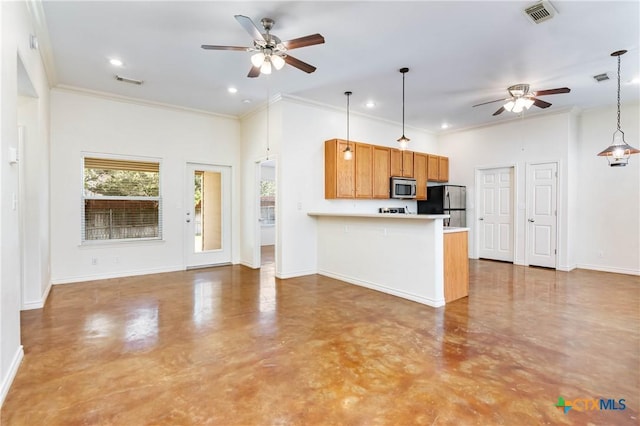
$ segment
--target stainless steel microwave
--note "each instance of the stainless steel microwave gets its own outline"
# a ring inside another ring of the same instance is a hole
[[[402,199],[416,199],[416,180],[411,178],[397,177],[391,177],[390,184],[391,198]]]

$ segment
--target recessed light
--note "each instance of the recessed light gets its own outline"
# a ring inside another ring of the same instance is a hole
[[[228,92],[234,94],[238,92],[238,89],[234,87],[230,87],[226,90],[228,90]]]
[[[450,127],[451,126],[447,123],[442,123],[441,125],[441,129],[446,129]]]
[[[121,60],[113,58],[115,59],[109,59],[109,63],[114,66],[120,67],[124,64],[123,63]]]
[[[374,101],[369,101],[364,105],[368,108],[374,108],[376,105]]]
[[[242,102],[246,104],[250,104],[252,102],[251,99],[243,99]]]
[[[634,78],[629,82],[632,84],[640,84],[640,77],[636,77]]]

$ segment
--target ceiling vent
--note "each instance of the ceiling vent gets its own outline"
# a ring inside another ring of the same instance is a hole
[[[527,16],[533,23],[538,24],[545,21],[550,19],[558,13],[550,3],[550,2],[543,0],[525,9],[524,11]]]
[[[598,82],[600,82],[604,81],[609,80],[609,76],[605,73],[601,74],[599,74],[592,77]]]

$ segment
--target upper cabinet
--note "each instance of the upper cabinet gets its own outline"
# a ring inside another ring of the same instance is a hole
[[[449,159],[446,157],[410,151],[402,151],[392,148],[356,142],[348,142],[353,155],[351,160],[344,160],[344,151],[347,146],[347,140],[332,139],[325,142],[325,199],[353,198],[368,199],[388,199],[390,195],[390,177],[411,177],[416,179],[417,185],[417,200],[426,200],[426,193],[427,181],[436,182],[448,182]]]
[[[427,200],[427,183],[428,155],[423,153],[413,152],[414,166],[414,174],[416,181],[416,200]]]
[[[391,163],[390,167],[391,175],[389,176],[400,177],[414,177],[413,151],[403,151],[396,149],[390,149],[391,157]]]
[[[333,139],[325,142],[325,199],[348,198],[354,198],[355,192],[355,161],[351,160],[344,160],[343,153],[347,146],[347,142],[339,139]],[[353,152],[355,148],[354,144],[349,144]]]
[[[449,161],[448,157],[428,154],[428,167],[427,176],[429,181],[436,182],[448,182],[449,178]]]

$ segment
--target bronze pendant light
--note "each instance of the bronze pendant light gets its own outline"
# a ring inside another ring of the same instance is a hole
[[[405,151],[408,147],[408,142],[411,140],[404,135],[405,125],[405,75],[410,69],[405,67],[399,70],[403,76],[403,81],[402,104],[402,135],[397,141],[399,144],[399,149]]]
[[[640,153],[640,150],[637,149],[627,144],[624,138],[624,133],[621,129],[620,120],[620,63],[621,61],[620,56],[626,53],[626,50],[622,50],[611,53],[611,56],[617,57],[618,62],[617,79],[617,128],[613,135],[613,141],[611,145],[597,155],[606,157],[611,167],[627,166],[630,155]]]
[[[346,133],[347,137],[347,145],[344,151],[343,152],[345,161],[346,160],[351,160],[353,155],[352,151],[350,147],[349,136],[349,99],[352,94],[352,92],[351,91],[347,91],[343,93],[346,95],[347,99],[347,129]]]

